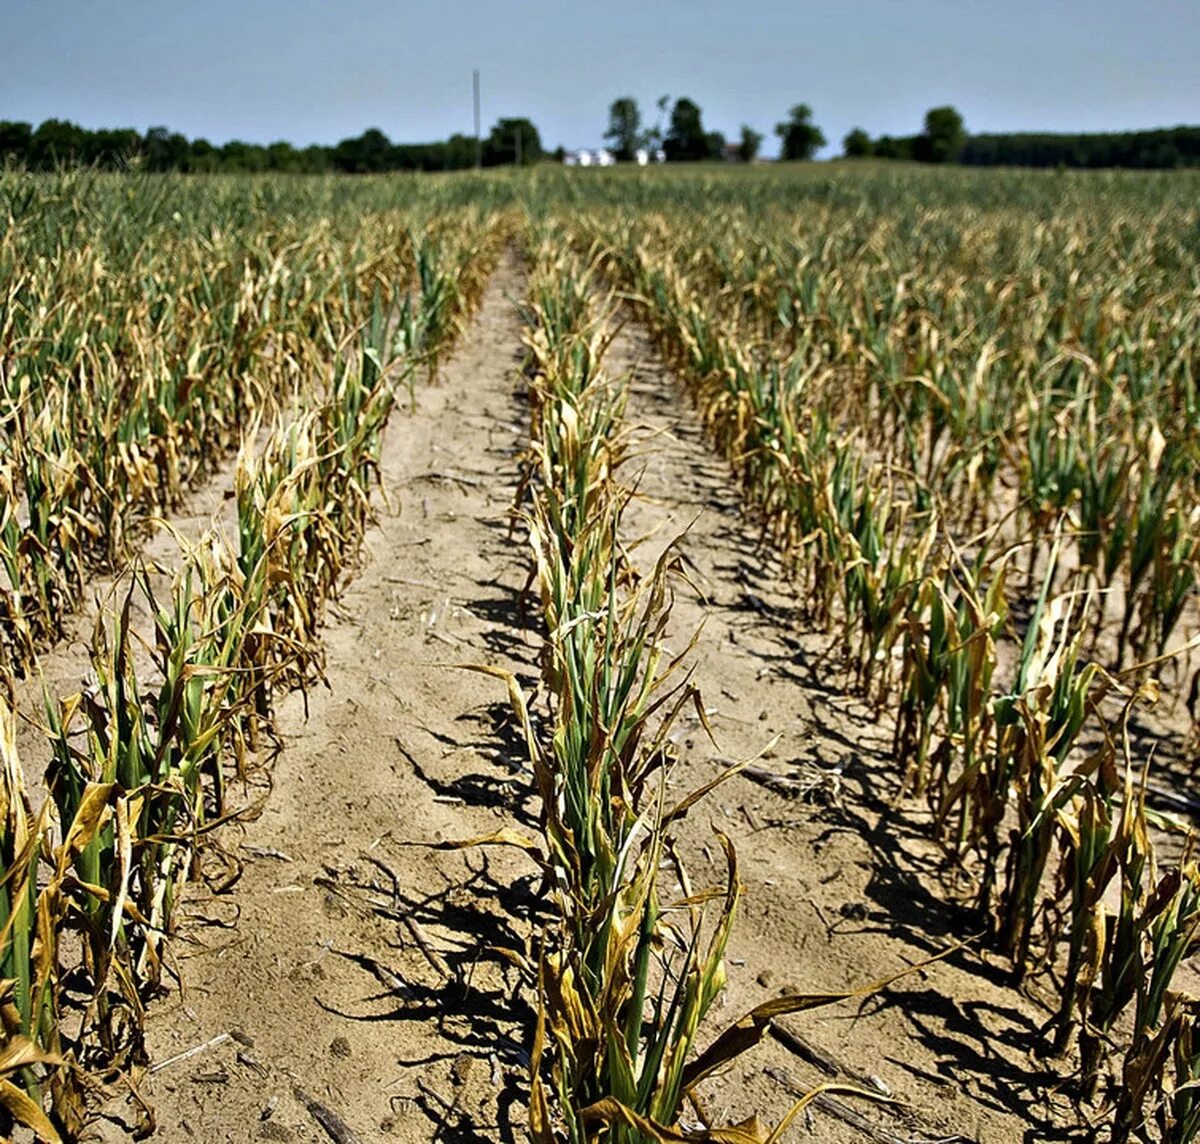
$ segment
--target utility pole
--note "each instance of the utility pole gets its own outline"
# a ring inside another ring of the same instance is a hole
[[[473,76],[474,114],[475,148],[475,169],[480,169],[482,165],[481,120],[480,85],[480,74],[479,69],[474,69]]]
[[[514,128],[515,144],[515,152],[516,166],[519,168],[522,164],[522,133],[520,123]]]

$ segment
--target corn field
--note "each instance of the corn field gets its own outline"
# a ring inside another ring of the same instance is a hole
[[[204,833],[223,816],[225,779],[270,737],[275,696],[320,678],[325,605],[341,590],[370,519],[376,460],[387,416],[434,367],[476,302],[503,237],[503,224],[485,209],[352,196],[330,184],[292,198],[272,184],[195,186],[79,175],[44,181],[9,175],[0,184],[5,211],[3,348],[5,568],[3,630],[9,697],[0,707],[4,765],[0,972],[4,993],[3,1106],[11,1118],[48,1141],[79,1135],[97,1083],[140,1061],[143,1008],[162,985],[162,949]],[[91,646],[92,680],[75,696],[47,696],[44,724],[52,756],[36,814],[13,737],[12,679],[36,669],[38,654],[57,638],[90,575],[124,564],[131,568],[124,597],[96,627]],[[219,529],[181,547],[177,568],[161,597],[136,555],[137,537],[230,456],[236,456],[236,537]],[[139,634],[130,625],[135,599],[153,619],[153,631]]]
[[[799,633],[822,638],[829,685],[854,695],[887,731],[889,798],[916,810],[944,860],[938,889],[975,919],[957,938],[1001,960],[1012,991],[1042,999],[1031,1059],[1065,1077],[1082,1116],[1108,1140],[1190,1141],[1200,1136],[1200,1009],[1190,957],[1200,949],[1200,880],[1189,786],[1200,749],[1200,530],[1200,183],[1193,176],[879,170],[522,173],[399,179],[264,179],[0,173],[0,755],[0,1121],[47,1141],[76,1140],[114,1090],[146,1068],[146,1009],[173,989],[168,957],[179,909],[234,808],[229,789],[284,748],[273,721],[282,697],[323,682],[330,610],[355,576],[377,511],[380,455],[389,422],[410,415],[463,338],[502,257],[522,260],[521,359],[511,370],[526,415],[509,527],[527,566],[540,680],[532,689],[507,668],[466,662],[506,691],[536,809],[536,833],[508,825],[456,848],[514,847],[534,862],[549,919],[513,959],[530,1002],[526,1132],[537,1144],[703,1140],[756,1144],[798,1137],[815,1101],[836,1092],[864,1108],[892,1099],[864,1085],[828,1081],[797,1097],[772,1124],[708,1114],[708,1086],[752,1055],[780,1018],[875,995],[915,969],[836,992],[803,987],[730,1018],[721,1011],[743,892],[738,837],[713,826],[722,877],[707,886],[684,859],[677,831],[743,778],[741,762],[681,794],[675,785],[684,722],[711,736],[706,699],[690,665],[703,631],[681,631],[673,606],[691,588],[681,533],[646,567],[628,513],[640,496],[629,378],[609,365],[625,326],[644,327],[726,472],[761,547],[782,563]],[[80,689],[21,711],[19,698],[99,577],[119,586],[97,615]],[[232,473],[229,520],[176,542],[171,568],[148,566],[141,547],[199,487]],[[19,719],[38,726],[48,768],[34,776],[16,746]]]
[[[1044,1027],[1045,1053],[1078,1052],[1082,1090],[1092,1096],[1107,1067],[1116,1071],[1113,1140],[1126,1140],[1153,1119],[1166,1139],[1192,1139],[1189,1001],[1172,987],[1175,971],[1200,938],[1189,825],[1147,808],[1151,744],[1133,744],[1128,725],[1139,707],[1194,705],[1197,483],[1196,211],[1172,201],[1127,203],[1118,183],[1109,199],[1072,210],[1069,184],[1052,217],[1030,221],[1038,180],[1026,178],[1014,203],[955,202],[954,185],[931,207],[916,185],[873,204],[869,185],[855,204],[852,187],[816,186],[800,221],[779,202],[753,212],[732,205],[721,216],[684,202],[637,217],[601,205],[572,234],[630,294],[679,375],[768,538],[788,555],[807,620],[833,636],[848,681],[880,714],[894,708],[894,758],[900,795],[928,801],[933,832],[966,873],[986,935],[1010,959],[1014,983],[1065,965],[1061,1002]],[[1169,866],[1158,859],[1155,837],[1177,835]],[[1186,731],[1174,747],[1190,758]]]

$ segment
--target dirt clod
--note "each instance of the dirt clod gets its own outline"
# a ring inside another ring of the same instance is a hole
[[[453,1082],[457,1087],[465,1084],[470,1075],[474,1061],[472,1057],[466,1054],[461,1054],[455,1058],[450,1072]]]

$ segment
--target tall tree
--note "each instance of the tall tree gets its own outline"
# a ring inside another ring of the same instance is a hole
[[[921,137],[915,136],[908,136],[894,137],[887,135],[882,135],[872,145],[872,155],[878,158],[907,161],[913,160],[916,156],[916,145]]]
[[[671,112],[669,128],[662,145],[667,161],[696,161],[714,157],[713,148],[718,143],[723,148],[723,138],[716,133],[707,134],[703,128],[701,108],[693,101],[685,97],[677,99]]]
[[[190,143],[187,164],[188,170],[192,172],[211,172],[218,169],[220,158],[218,150],[207,139],[197,138]]]
[[[632,97],[627,96],[616,99],[611,105],[609,112],[609,125],[604,137],[610,144],[616,159],[623,162],[629,162],[635,159],[637,150],[645,143],[645,136],[641,129],[641,114],[636,100]]]
[[[872,143],[870,137],[864,129],[857,127],[851,130],[843,139],[843,155],[848,158],[858,158],[870,156],[872,150]]]
[[[352,173],[369,173],[383,171],[389,169],[392,144],[386,135],[378,128],[370,128],[360,136],[342,140],[335,147],[333,153],[333,164],[339,170]]]
[[[939,163],[955,162],[958,158],[967,139],[963,117],[954,107],[946,105],[930,109],[925,115],[924,132],[917,140],[916,156],[926,162]]]
[[[19,121],[0,121],[0,161],[6,156],[11,156],[19,161],[25,161],[28,155],[33,132],[31,124]]]
[[[810,160],[817,150],[827,142],[822,132],[812,121],[812,109],[806,104],[799,104],[791,107],[788,120],[777,125],[775,131],[782,141],[781,156],[785,160]]]
[[[107,169],[120,169],[136,161],[142,152],[143,140],[135,129],[101,129],[85,133],[81,155],[84,162]],[[176,157],[186,160],[187,145],[185,139],[182,151],[177,151]],[[181,139],[181,135],[174,138]],[[182,165],[186,167],[186,161]]]
[[[188,155],[190,147],[188,140],[180,133],[171,132],[165,127],[150,127],[145,136],[145,160],[147,169],[156,172],[163,172],[182,169]]]
[[[654,126],[646,132],[646,146],[656,151],[663,146],[664,139],[663,122],[670,105],[670,98],[669,94],[663,94],[656,102],[657,115]]]
[[[541,159],[543,152],[539,131],[529,118],[517,117],[513,118],[503,118],[497,121],[483,145],[483,161],[485,166],[511,165],[515,164],[530,165]]]
[[[290,172],[299,169],[300,157],[293,145],[286,141],[277,141],[266,147],[268,170]]]
[[[69,121],[53,119],[42,122],[32,133],[29,143],[29,165],[36,169],[47,170],[62,165],[71,165],[86,161],[83,155],[86,130]]]
[[[742,125],[739,148],[739,157],[744,162],[753,162],[760,150],[763,139],[763,135],[747,125]]]

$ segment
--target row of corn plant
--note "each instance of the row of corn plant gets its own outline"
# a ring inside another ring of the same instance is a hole
[[[378,303],[390,310],[411,292],[420,295],[430,365],[453,332],[460,301],[473,287],[449,272],[438,247],[453,240],[458,213],[439,220],[437,195],[404,209],[380,194],[366,204],[326,202],[315,193],[284,205],[274,196],[255,201],[253,184],[242,184],[239,198],[210,183],[207,196],[184,180],[110,179],[73,174],[46,180],[11,172],[0,175],[0,481],[0,663],[19,674],[34,666],[38,649],[62,635],[65,620],[91,572],[112,569],[129,555],[129,534],[148,518],[166,513],[235,451],[248,423],[286,406],[332,352],[365,323]]]
[[[806,581],[813,618],[838,624],[860,685],[881,704],[893,687],[899,695],[895,746],[904,788],[929,796],[940,833],[960,856],[974,855],[981,915],[992,922],[995,942],[1012,957],[1015,975],[1067,965],[1062,1004],[1047,1026],[1048,1047],[1063,1052],[1073,1040],[1080,1054],[1081,1084],[1089,1094],[1110,1058],[1125,1079],[1138,1075],[1140,1099],[1115,1098],[1115,1133],[1128,1135],[1148,1118],[1146,1094],[1156,1093],[1152,1115],[1174,1132],[1188,1088],[1164,1096],[1172,1068],[1181,1087],[1190,1083],[1191,1058],[1179,1039],[1189,1027],[1178,1004],[1169,1022],[1162,1007],[1180,958],[1196,945],[1195,875],[1187,862],[1156,873],[1144,799],[1129,796],[1135,765],[1113,751],[1114,723],[1100,710],[1103,695],[1122,690],[1117,681],[1080,658],[1080,646],[1097,606],[1078,575],[1056,579],[1067,514],[1050,514],[1057,538],[1037,569],[1043,581],[1012,674],[1000,650],[1012,631],[1007,574],[1012,559],[992,534],[973,537],[970,556],[962,554],[944,520],[949,511],[930,473],[870,460],[869,434],[851,426],[832,427],[827,403],[807,401],[826,357],[802,353],[779,360],[744,342],[740,324],[710,317],[705,290],[681,284],[680,274],[643,238],[617,234],[609,227],[606,265],[633,290],[665,350],[688,384],[717,443],[724,449],[769,531],[787,544]],[[1076,998],[1076,984],[1118,979],[1126,991],[1086,989],[1090,1008]],[[1087,727],[1107,745],[1099,755],[1080,752]],[[1123,916],[1110,917],[1102,897],[1119,886]],[[1159,648],[1173,618],[1155,613]],[[1177,610],[1187,585],[1171,596]]]
[[[0,742],[5,758],[0,917],[0,992],[4,996],[5,1043],[0,1062],[0,1115],[49,1141],[76,1138],[85,1124],[93,1092],[102,1092],[145,1059],[140,1035],[146,1001],[162,988],[167,939],[175,928],[183,888],[199,872],[202,839],[230,815],[225,789],[230,766],[242,768],[270,723],[277,691],[306,686],[320,669],[319,629],[327,600],[341,589],[370,519],[369,494],[377,472],[384,422],[414,373],[442,351],[478,300],[503,235],[493,219],[474,213],[461,218],[458,235],[443,224],[423,247],[438,294],[426,326],[423,296],[393,306],[378,295],[366,327],[335,349],[311,400],[265,433],[252,421],[239,459],[237,547],[215,532],[184,548],[178,569],[164,590],[147,569],[136,568],[111,615],[98,618],[90,654],[94,682],[74,697],[47,700],[46,723],[52,759],[47,775],[49,796],[35,820],[12,743],[10,708],[0,708]],[[152,631],[137,631],[133,616],[142,609],[151,616]]]
[[[679,852],[678,823],[726,775],[680,799],[668,798],[668,780],[675,758],[669,729],[685,705],[704,711],[682,665],[691,647],[667,648],[676,550],[672,542],[649,570],[636,568],[622,514],[635,492],[619,475],[629,458],[625,384],[608,376],[602,359],[617,326],[612,295],[605,291],[596,268],[572,253],[560,231],[533,231],[526,337],[532,444],[519,509],[534,553],[546,637],[542,672],[550,709],[549,732],[535,733],[525,697],[512,677],[505,676],[524,727],[541,809],[542,843],[521,842],[539,855],[557,917],[542,936],[537,978],[538,1018],[532,1053],[530,1132],[540,1142],[711,1140],[775,1141],[811,1098],[803,1099],[770,1131],[752,1118],[737,1126],[713,1127],[698,1093],[704,1081],[759,1040],[774,1017],[842,1000],[845,995],[789,997],[756,1009],[698,1052],[706,1017],[725,985],[725,954],[740,896],[735,847],[718,833],[728,863],[723,887],[694,887]]]

